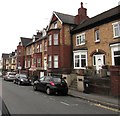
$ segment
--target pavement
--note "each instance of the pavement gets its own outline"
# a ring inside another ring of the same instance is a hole
[[[86,100],[90,102],[97,103],[97,104],[106,106],[112,108],[118,109],[120,112],[120,98],[112,96],[98,95],[100,94],[90,93],[86,93],[75,90],[69,89],[68,94],[69,95],[73,97],[80,98],[84,100]]]

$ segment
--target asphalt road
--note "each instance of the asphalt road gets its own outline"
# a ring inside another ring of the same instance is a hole
[[[8,109],[11,114],[118,114],[118,113],[95,105],[95,104],[90,102],[69,96],[51,95],[47,95],[46,93],[40,92],[34,92],[32,86],[21,86],[14,84],[12,83],[14,82],[9,82],[5,81],[0,78],[0,81],[2,81],[2,97]]]

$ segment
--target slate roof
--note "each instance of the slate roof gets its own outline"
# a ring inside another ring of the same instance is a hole
[[[21,37],[21,41],[23,46],[25,46],[33,40],[29,38]]]
[[[26,47],[39,41],[46,38],[47,36],[46,34],[46,36],[38,38],[38,39],[33,42],[34,41],[29,42],[26,46]]]
[[[118,6],[113,8],[100,14],[96,16],[86,20],[80,24],[72,30],[72,33],[74,33],[78,31],[83,29],[84,30],[85,29],[86,30],[88,26],[92,25],[96,25],[94,24],[98,23],[96,24],[100,23],[98,24],[105,23],[105,21],[110,21],[116,19],[114,18],[119,18],[120,20],[120,5]]]
[[[9,54],[3,53],[2,54],[2,58],[5,59],[9,58]]]
[[[75,16],[70,15],[57,12],[54,11],[54,12],[59,18],[63,23],[70,24],[75,24],[75,20],[74,22]]]

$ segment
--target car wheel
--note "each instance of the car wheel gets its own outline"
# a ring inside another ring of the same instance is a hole
[[[62,94],[65,96],[67,96],[69,94],[66,92]]]
[[[15,84],[15,80],[13,80],[14,85]]]
[[[21,85],[21,83],[22,82],[18,81],[18,85]]]
[[[37,91],[38,90],[36,85],[33,85],[34,92],[35,91]]]
[[[48,87],[47,86],[46,92],[49,96],[51,93],[51,89]]]

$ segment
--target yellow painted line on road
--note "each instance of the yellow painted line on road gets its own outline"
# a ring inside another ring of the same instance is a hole
[[[116,112],[120,112],[120,110],[118,109],[112,108],[99,104],[93,104],[96,106],[110,110]]]

